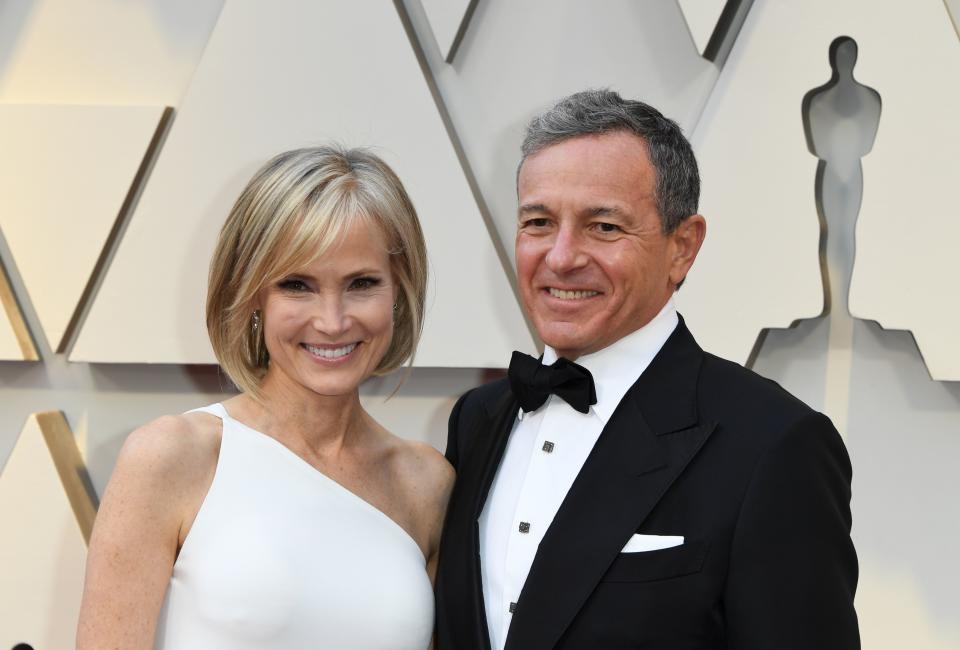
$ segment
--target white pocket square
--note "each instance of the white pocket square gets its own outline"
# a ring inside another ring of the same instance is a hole
[[[621,553],[629,553],[644,552],[670,548],[682,545],[684,542],[684,536],[654,535],[634,534],[623,548]]]

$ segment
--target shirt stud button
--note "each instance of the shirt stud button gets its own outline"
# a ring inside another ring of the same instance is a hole
[[[512,601],[509,605],[509,613],[513,614],[514,613],[515,613],[517,607],[517,603]]]
[[[530,529],[530,523],[528,522],[520,522],[519,527],[519,532],[524,534],[529,533]]]
[[[542,447],[542,451],[546,452],[547,453],[552,453],[554,449],[555,446],[553,442],[549,441],[545,441]]]

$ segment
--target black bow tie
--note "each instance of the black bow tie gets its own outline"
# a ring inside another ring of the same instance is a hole
[[[540,361],[528,355],[515,351],[512,356],[508,373],[511,388],[523,411],[529,412],[537,409],[545,403],[550,394],[555,394],[566,401],[571,407],[584,414],[589,411],[589,407],[597,402],[595,387],[591,373],[585,368],[565,358],[560,358],[550,366],[541,365]]]

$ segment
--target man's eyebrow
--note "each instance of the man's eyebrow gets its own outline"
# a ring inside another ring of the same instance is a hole
[[[551,211],[545,204],[539,203],[530,203],[519,206],[518,212],[521,214],[536,213],[552,215]]]
[[[588,217],[601,216],[625,216],[625,212],[617,207],[609,206],[599,206],[595,207],[589,208],[583,211],[583,215]]]

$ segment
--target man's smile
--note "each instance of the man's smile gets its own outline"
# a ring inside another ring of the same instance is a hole
[[[593,290],[568,290],[552,287],[548,287],[546,290],[550,296],[564,300],[581,300],[594,297],[600,294],[600,292]]]

